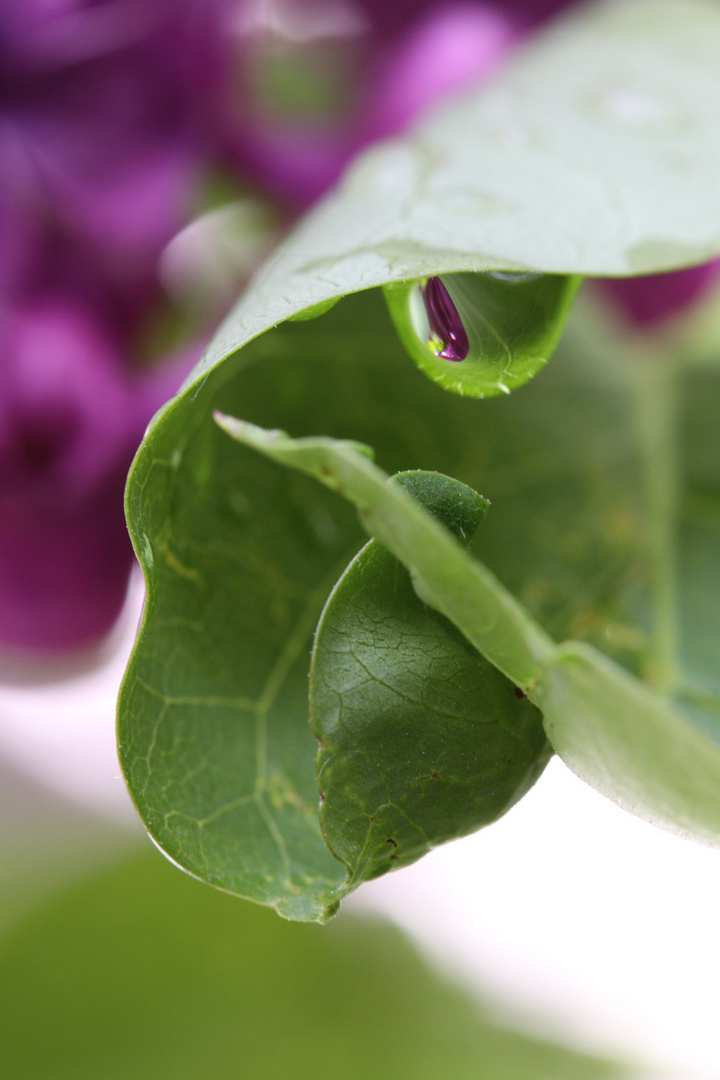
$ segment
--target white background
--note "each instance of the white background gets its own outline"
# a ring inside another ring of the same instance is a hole
[[[448,966],[525,1018],[538,1031],[590,1049],[613,1051],[668,1066],[679,1079],[720,1076],[720,852],[675,838],[629,816],[576,778],[556,759],[533,790],[501,821],[473,836],[436,850],[418,864],[364,886],[346,906],[380,909],[405,927],[441,965]],[[6,663],[0,669],[0,756],[50,787],[114,819],[134,824],[134,813],[122,782],[114,748],[114,702],[142,602],[142,585],[136,578],[121,623],[103,650],[71,672]],[[649,1067],[648,1078],[660,1074]]]

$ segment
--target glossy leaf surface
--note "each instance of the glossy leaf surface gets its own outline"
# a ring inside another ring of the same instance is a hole
[[[357,290],[451,272],[476,271],[534,271],[591,276],[621,276],[651,273],[703,262],[720,253],[720,143],[720,85],[717,79],[717,57],[720,52],[720,10],[713,0],[618,0],[579,7],[533,40],[486,86],[461,96],[428,115],[403,138],[383,142],[360,156],[335,194],[316,207],[276,253],[220,329],[198,371],[203,372],[251,338],[304,309]]]
[[[310,707],[312,726],[320,744],[317,762],[321,826],[329,847],[348,869],[348,888],[414,861],[440,843],[471,832],[499,818],[527,791],[543,770],[550,753],[538,710],[466,641],[453,625],[417,597],[408,572],[384,547],[372,540],[354,559],[333,590],[318,625],[311,668]],[[480,501],[472,490],[439,474],[415,472],[393,478],[462,541],[476,532]]]

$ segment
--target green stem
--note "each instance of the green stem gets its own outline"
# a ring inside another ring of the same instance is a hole
[[[656,356],[648,357],[640,356],[635,364],[638,431],[643,456],[647,546],[652,604],[649,657],[644,675],[646,681],[659,693],[670,696],[678,684],[678,624],[677,615],[676,532],[679,492],[678,408],[679,382],[675,365]]]

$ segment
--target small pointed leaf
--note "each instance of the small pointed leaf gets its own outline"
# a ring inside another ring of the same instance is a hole
[[[551,753],[537,708],[466,641],[448,620],[417,598],[408,571],[374,539],[355,557],[333,590],[318,626],[311,665],[310,707],[313,729],[320,743],[317,765],[322,802],[320,820],[327,845],[348,869],[347,889],[418,859],[436,845],[476,830],[500,817],[527,791],[541,773]],[[472,489],[440,474],[411,472],[393,478],[462,541],[468,541],[477,528],[482,502]]]

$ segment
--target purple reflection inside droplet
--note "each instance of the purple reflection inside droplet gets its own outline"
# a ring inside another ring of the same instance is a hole
[[[463,361],[469,353],[469,343],[466,331],[461,318],[443,282],[437,277],[430,277],[420,288],[427,314],[430,331],[433,339],[437,339],[443,347],[435,352],[437,356],[455,362]]]

